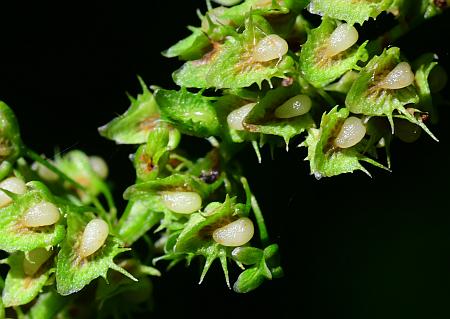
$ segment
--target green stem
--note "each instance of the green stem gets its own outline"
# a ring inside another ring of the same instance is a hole
[[[263,247],[265,247],[269,245],[269,238],[263,215],[255,196],[253,194],[251,197],[251,202],[253,210],[258,227],[259,231],[260,239],[262,243]]]
[[[242,183],[247,196],[247,202],[250,198],[250,203],[255,217],[259,232],[259,236],[263,247],[265,247],[269,245],[269,237],[267,229],[262,212],[257,201],[255,196],[252,194],[247,180],[245,177],[241,177],[241,183]]]

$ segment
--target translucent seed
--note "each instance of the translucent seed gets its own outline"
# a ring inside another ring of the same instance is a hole
[[[39,176],[44,180],[49,182],[53,182],[59,179],[58,175],[49,169],[45,166],[39,163],[33,163],[32,168],[32,169],[36,171]]]
[[[277,118],[290,118],[306,114],[311,109],[312,103],[310,98],[306,95],[298,95],[289,99],[276,109],[274,113]]]
[[[353,26],[346,23],[343,23],[336,28],[331,35],[328,41],[328,46],[326,50],[326,54],[331,57],[336,55],[346,50],[354,45],[357,41],[359,36],[357,30]]]
[[[379,85],[381,88],[388,89],[393,89],[391,90],[405,88],[413,83],[415,78],[410,65],[406,62],[400,62],[394,69],[390,71],[390,72]]]
[[[35,205],[28,209],[23,218],[23,224],[28,227],[38,227],[52,225],[58,221],[60,217],[60,212],[57,206],[49,202],[44,201]]]
[[[108,236],[109,232],[109,227],[107,223],[101,219],[97,218],[90,221],[86,226],[83,232],[79,251],[80,257],[84,258],[91,255],[97,251],[102,247],[106,240]]]
[[[400,139],[402,141],[406,143],[412,143],[416,141],[420,138],[422,131],[422,129],[417,125],[406,120],[402,119],[399,119],[395,121],[395,131],[394,135]]]
[[[366,128],[360,118],[354,117],[348,117],[344,122],[339,132],[334,141],[334,145],[340,148],[348,148],[354,146],[362,140],[366,133]]]
[[[97,175],[103,179],[105,179],[108,175],[109,170],[107,165],[104,159],[98,156],[89,156],[89,161],[91,166],[93,170]]]
[[[279,36],[275,34],[272,34],[265,37],[258,42],[255,47],[253,53],[253,57],[255,61],[260,62],[265,62],[270,61],[276,59],[281,59],[288,51],[288,44],[284,39]]]
[[[243,122],[246,117],[251,111],[256,104],[257,103],[249,103],[239,108],[234,110],[228,114],[227,119],[228,126],[232,129],[237,130],[244,130],[243,123]]]
[[[197,211],[201,208],[202,204],[202,199],[198,193],[194,192],[162,192],[162,199],[166,207],[172,211],[176,213],[183,214],[189,214],[193,213]]]
[[[37,248],[27,253],[29,254],[24,258],[23,263],[23,270],[26,275],[30,276],[34,275],[45,262],[51,257],[53,253],[51,250],[49,251],[44,248]]]
[[[0,188],[4,189],[16,194],[24,194],[26,191],[26,186],[24,182],[20,179],[16,177],[11,177],[4,180],[0,183]],[[0,207],[3,207],[7,205],[12,202],[12,199],[2,191],[0,191]]]
[[[254,228],[253,223],[250,219],[246,217],[242,217],[237,220],[217,229],[213,233],[213,239],[218,243],[224,246],[234,247],[243,245],[250,241],[253,236],[254,232]]]

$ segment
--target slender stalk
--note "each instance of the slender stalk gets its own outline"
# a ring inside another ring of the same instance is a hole
[[[257,201],[256,197],[252,194],[247,180],[245,177],[241,177],[241,182],[243,185],[247,198],[247,202],[250,198],[250,204],[255,217],[259,232],[259,236],[263,247],[265,247],[269,245],[269,237],[267,229],[262,212]]]

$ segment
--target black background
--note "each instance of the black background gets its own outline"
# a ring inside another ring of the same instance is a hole
[[[450,127],[448,123],[449,109],[442,108],[440,125],[431,128],[441,140],[439,144],[424,136],[413,145],[393,143],[393,173],[387,173],[371,167],[373,178],[358,173],[317,181],[309,174],[304,151],[291,147],[291,152],[278,151],[273,162],[264,150],[264,162],[258,166],[251,150],[244,152],[240,157],[266,216],[272,239],[280,244],[285,272],[285,278],[265,284],[255,292],[245,295],[237,295],[226,288],[218,265],[212,268],[203,285],[197,285],[199,272],[195,266],[188,269],[179,266],[155,280],[155,317],[182,315],[223,317],[253,314],[260,317],[349,318],[448,318],[450,314],[450,234],[449,149]],[[57,3],[15,1],[15,8],[0,4],[0,98],[14,108],[20,121],[24,141],[36,151],[52,155],[56,145],[62,150],[80,148],[91,154],[100,154],[110,162],[111,177],[116,183],[115,192],[119,198],[125,186],[133,183],[134,173],[127,156],[133,149],[118,146],[98,136],[96,128],[124,111],[129,105],[125,92],[136,95],[140,90],[136,75],[140,74],[147,84],[173,88],[170,74],[181,62],[164,58],[158,53],[189,33],[185,26],[199,24],[194,9],[205,7],[203,1],[149,1],[93,2],[86,5],[73,1]],[[449,54],[450,14],[445,14],[401,40],[399,44],[410,59],[430,50],[438,53],[448,70],[450,63]],[[201,145],[192,149],[200,155],[204,144],[193,139],[186,140]]]

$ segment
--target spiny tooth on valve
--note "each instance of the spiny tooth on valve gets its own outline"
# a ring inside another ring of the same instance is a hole
[[[250,241],[253,236],[254,232],[254,227],[253,223],[249,218],[245,217],[241,217],[241,218],[213,231],[213,239],[218,243],[224,246],[233,247],[241,246],[245,244]]]
[[[353,46],[357,42],[359,35],[357,31],[354,26],[344,23],[338,26],[329,37],[328,44],[326,51],[326,54],[331,57],[343,52]]]
[[[109,227],[107,223],[101,219],[97,218],[91,220],[86,226],[83,232],[79,251],[79,255],[83,258],[91,255],[97,251],[102,247],[106,240],[108,236],[109,232]]]
[[[392,90],[404,88],[410,85],[414,82],[415,77],[413,71],[412,73],[411,66],[406,62],[400,62],[394,69],[390,71],[386,77],[380,82],[379,87],[386,89],[392,89]]]
[[[244,120],[251,111],[256,104],[257,103],[249,103],[239,108],[234,110],[228,114],[227,119],[228,126],[232,129],[237,130],[244,130],[243,123]]]
[[[25,193],[26,191],[26,186],[24,182],[20,179],[16,177],[9,177],[1,182],[0,184],[0,188],[4,189],[16,194],[21,195]],[[0,190],[0,208],[5,206],[11,203],[12,202],[12,198],[10,198],[7,194]]]
[[[253,50],[253,59],[258,62],[265,62],[270,61],[276,59],[281,59],[288,51],[288,45],[286,41],[281,37],[275,34],[270,34],[262,39],[258,42]]]
[[[354,117],[348,117],[344,122],[339,132],[334,141],[334,145],[340,148],[348,148],[353,146],[360,142],[364,137],[366,132],[366,128],[360,118]]]
[[[276,109],[274,113],[277,118],[290,118],[306,114],[311,109],[312,103],[310,98],[306,95],[300,94],[289,99]]]
[[[52,225],[58,222],[60,216],[60,212],[57,206],[49,202],[43,201],[28,209],[23,218],[23,224],[27,227],[39,227]]]
[[[166,207],[172,211],[176,213],[183,214],[189,214],[193,213],[197,211],[201,208],[202,204],[202,199],[198,193],[194,192],[187,192],[167,191],[161,193],[162,199]]]
[[[47,250],[44,248],[37,248],[27,253],[29,254],[24,258],[23,263],[23,270],[25,274],[29,276],[33,276],[46,261],[51,257],[53,253],[51,250]]]

